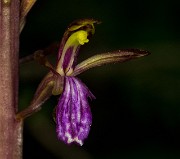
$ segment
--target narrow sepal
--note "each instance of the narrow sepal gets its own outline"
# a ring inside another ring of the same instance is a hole
[[[100,22],[96,20],[92,19],[88,19],[88,18],[86,19],[82,19],[76,20],[69,25],[66,30],[63,36],[60,46],[58,55],[58,59],[59,59],[63,51],[65,44],[67,40],[70,36],[73,33],[79,30],[83,30],[88,32],[89,33],[94,34],[95,31],[94,24],[99,24]]]
[[[83,20],[78,20],[74,22],[68,27],[63,36],[59,49],[57,63],[57,71],[60,75],[64,76],[65,74],[69,74],[69,72],[71,73],[74,68],[74,64],[76,63],[76,59],[80,48],[80,46],[84,45],[84,44],[89,42],[89,37],[95,32],[94,23],[97,23],[97,21],[92,19],[81,19]]]
[[[21,32],[25,24],[25,20],[28,13],[37,0],[23,0],[21,1],[20,12],[20,32]]]
[[[56,121],[57,127],[56,125],[57,134],[58,138],[67,144],[76,143],[80,145],[82,145],[85,138],[87,138],[88,134],[89,134],[90,128],[92,121],[92,117],[90,107],[88,101],[88,97],[92,99],[95,98],[88,88],[87,88],[85,84],[81,82],[78,78],[74,77],[66,77],[65,79],[65,83],[64,90],[59,100],[56,110]]]
[[[126,49],[124,50],[120,50],[112,52],[105,53],[101,54],[95,55],[85,60],[76,66],[73,73],[72,72],[72,76],[75,76],[91,68],[99,66],[106,64],[120,62],[124,62],[133,59],[145,56],[151,54],[148,51],[136,49]]]
[[[52,91],[54,86],[54,78],[52,73],[50,71],[41,82],[38,87],[35,94],[33,99],[28,107],[21,111],[16,115],[16,119],[20,120],[25,118],[40,110],[43,103],[52,95]]]

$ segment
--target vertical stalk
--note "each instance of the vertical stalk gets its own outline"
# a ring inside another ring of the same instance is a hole
[[[18,63],[19,41],[19,0],[0,0],[0,159],[22,159],[22,121],[15,121],[15,115],[18,110],[18,75]]]

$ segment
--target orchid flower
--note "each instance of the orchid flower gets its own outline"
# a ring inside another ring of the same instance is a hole
[[[27,116],[31,113],[32,109],[37,111],[44,102],[52,95],[60,95],[60,97],[56,109],[56,130],[58,139],[62,141],[67,144],[76,143],[79,145],[83,145],[84,140],[86,139],[89,133],[92,122],[92,116],[88,100],[88,98],[95,99],[95,97],[88,88],[77,76],[81,73],[91,68],[109,63],[122,62],[132,59],[144,56],[149,54],[149,52],[143,50],[135,49],[131,49],[121,50],[95,55],[89,58],[78,64],[77,63],[77,58],[81,46],[89,42],[89,38],[94,34],[95,30],[94,24],[100,23],[98,21],[91,19],[83,19],[74,22],[69,26],[65,32],[63,37],[59,48],[56,67],[55,68],[45,59],[41,58],[45,66],[50,67],[50,71],[42,81],[39,86],[37,90],[33,100],[29,108],[23,112],[19,112],[19,116]]]

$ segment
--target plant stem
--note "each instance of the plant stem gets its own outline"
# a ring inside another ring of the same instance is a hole
[[[19,0],[0,0],[0,159],[22,159],[22,131],[23,121],[19,121],[15,120],[15,115],[18,110],[18,68],[19,36]]]

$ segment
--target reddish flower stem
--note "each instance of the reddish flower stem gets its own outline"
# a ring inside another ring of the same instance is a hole
[[[0,0],[0,159],[22,159],[22,129],[23,121],[19,121],[15,120],[15,115],[18,110],[18,63],[19,41],[19,0]]]

